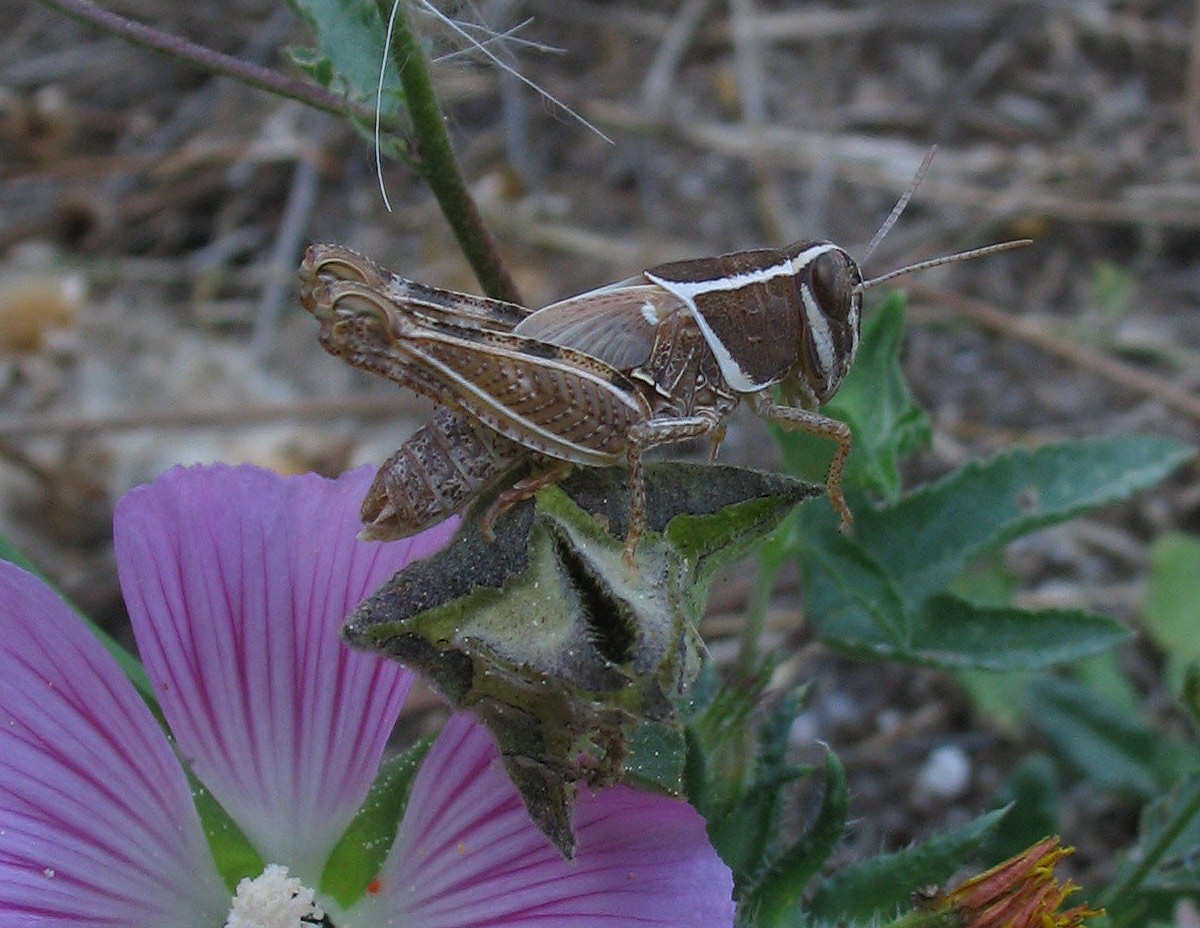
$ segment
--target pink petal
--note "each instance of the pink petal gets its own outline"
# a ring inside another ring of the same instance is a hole
[[[709,844],[703,820],[685,803],[623,787],[580,796],[574,820],[579,842],[575,863],[565,862],[532,822],[504,770],[489,734],[468,715],[459,714],[444,728],[417,777],[397,840],[381,875],[379,897],[360,904],[367,910],[378,906],[377,921],[433,928],[481,928],[485,926],[554,926],[558,928],[612,928],[661,925],[718,928],[733,924],[732,876]]]
[[[230,898],[216,872],[183,772],[159,726],[109,654],[71,612],[38,578],[0,561],[0,790],[0,924],[7,926],[172,926],[221,924]]]
[[[288,864],[293,874],[315,882],[328,852],[365,796],[412,677],[395,663],[348,649],[339,639],[339,626],[348,612],[400,567],[441,547],[454,527],[446,524],[415,538],[386,545],[357,542],[359,503],[372,477],[366,468],[331,481],[312,475],[286,478],[251,467],[178,468],[121,499],[115,513],[116,555],[121,582],[142,657],[182,754],[267,860]]]

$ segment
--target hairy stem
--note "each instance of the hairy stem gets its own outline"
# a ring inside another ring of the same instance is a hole
[[[1135,866],[1109,890],[1105,897],[1101,899],[1101,904],[1112,912],[1113,921],[1118,924],[1127,923],[1122,917],[1122,910],[1135,901],[1143,883],[1153,870],[1162,860],[1174,842],[1200,812],[1200,788],[1193,787],[1191,796],[1187,797],[1182,807],[1175,812],[1174,819],[1162,829],[1156,841],[1147,848]]]
[[[430,188],[485,293],[494,298],[516,303],[521,303],[519,291],[504,264],[459,171],[441,111],[436,99],[424,55],[409,25],[405,0],[376,0],[383,22],[393,19],[393,36],[389,52],[400,76],[412,125],[415,165]]]
[[[371,122],[374,112],[308,82],[291,78],[275,71],[214,50],[182,38],[125,18],[100,8],[88,0],[37,0],[42,4],[72,18],[103,29],[139,46],[178,58],[205,70],[307,105],[319,110],[343,117],[349,116],[364,122]],[[403,129],[403,123],[394,117],[383,119],[383,125],[390,129]]]

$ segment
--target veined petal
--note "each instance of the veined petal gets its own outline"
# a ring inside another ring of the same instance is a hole
[[[454,526],[445,525],[392,545],[357,542],[359,503],[372,477],[366,468],[331,481],[312,475],[286,478],[252,467],[177,468],[122,498],[115,512],[115,540],[119,574],[140,651],[171,729],[194,771],[248,835],[265,859],[286,864],[307,882],[316,882],[327,854],[366,794],[411,680],[409,672],[374,655],[351,652],[340,640],[339,627],[346,614],[396,570],[444,544]]]
[[[216,872],[183,772],[157,722],[108,653],[69,609],[40,580],[8,563],[0,562],[0,789],[0,925],[46,928],[84,925],[159,928],[219,925],[228,909],[229,896]]]
[[[579,796],[574,822],[578,839],[577,860],[567,863],[533,824],[503,768],[491,736],[468,715],[458,714],[446,725],[417,776],[397,839],[380,877],[379,894],[354,909],[356,923],[434,928],[483,928],[487,926],[554,926],[558,928],[611,928],[668,925],[678,928],[714,928],[733,924],[732,877],[707,840],[703,819],[685,803],[623,787]]]

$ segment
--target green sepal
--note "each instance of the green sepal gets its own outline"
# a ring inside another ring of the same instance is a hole
[[[320,884],[321,892],[330,895],[343,908],[348,908],[366,892],[370,883],[378,874],[394,841],[406,808],[413,781],[436,736],[432,735],[424,737],[406,751],[383,764],[362,805],[332,851],[323,871]]]
[[[230,893],[234,893],[241,879],[257,877],[264,869],[263,859],[228,813],[190,771],[187,771],[192,797],[200,818],[201,826],[218,872]]]
[[[628,754],[623,763],[624,777],[630,783],[643,788],[673,796],[681,796],[684,790],[684,773],[687,749],[683,731],[676,725],[647,721],[643,721],[632,726],[628,742]]]
[[[535,821],[567,857],[574,852],[570,822],[576,784],[581,779],[596,788],[619,781],[640,724],[679,726],[676,710],[699,671],[703,649],[692,622],[702,608],[704,581],[715,567],[774,529],[796,503],[822,491],[786,477],[725,467],[656,465],[646,468],[647,531],[638,548],[636,570],[623,562],[622,546],[629,519],[628,474],[621,470],[580,469],[567,480],[510,509],[494,523],[494,544],[481,538],[478,506],[447,548],[399,572],[347,619],[343,636],[354,646],[378,650],[422,673],[455,707],[473,711],[494,735],[507,769]],[[681,778],[685,755],[680,750],[674,772],[667,768],[647,775],[668,790]]]

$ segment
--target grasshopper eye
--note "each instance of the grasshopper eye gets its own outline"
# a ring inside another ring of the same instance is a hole
[[[858,286],[861,282],[861,275],[855,261],[843,250],[835,247],[815,257],[808,269],[808,277],[800,282],[802,303],[806,312],[805,346],[808,358],[808,385],[821,403],[836,392],[854,360],[858,346],[862,296]]]
[[[832,325],[844,324],[851,321],[852,312],[858,297],[854,290],[854,285],[862,280],[853,261],[843,251],[835,250],[821,255],[814,260],[811,270],[810,286],[818,307]]]

